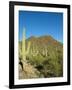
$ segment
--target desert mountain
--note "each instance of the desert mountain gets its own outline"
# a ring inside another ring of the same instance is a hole
[[[31,66],[32,64],[32,68],[33,66],[40,74],[36,77],[59,77],[63,76],[63,44],[60,42],[54,39],[53,37],[49,36],[42,36],[38,37],[32,36],[30,38],[26,39],[26,51],[28,47],[28,43],[30,42],[29,48],[30,46],[28,54],[26,56],[27,61]],[[19,42],[19,46],[20,48],[18,49],[21,49],[21,42]]]

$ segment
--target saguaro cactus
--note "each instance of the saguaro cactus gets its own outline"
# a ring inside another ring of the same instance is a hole
[[[26,60],[26,56],[25,45],[25,27],[23,31],[22,43],[22,60]]]
[[[23,61],[26,60],[26,56],[29,52],[31,43],[29,42],[28,41],[27,51],[26,48],[26,40],[25,31],[26,33],[25,29],[25,27],[23,31],[22,42],[22,47],[21,45],[22,48],[20,54],[21,52],[22,59]]]

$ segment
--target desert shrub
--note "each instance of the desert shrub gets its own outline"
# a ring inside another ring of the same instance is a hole
[[[40,64],[35,67],[36,68],[40,71],[44,68],[42,64]]]
[[[27,58],[28,62],[32,65],[40,72],[40,76],[43,75],[45,77],[59,77],[63,75],[63,57],[62,52],[54,50],[52,51],[49,50],[48,55],[49,56],[44,56],[41,54],[40,53],[36,56],[28,55]]]

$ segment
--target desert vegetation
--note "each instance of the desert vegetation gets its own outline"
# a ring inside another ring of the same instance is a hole
[[[51,36],[47,36],[35,37],[33,36],[27,39],[25,39],[25,42],[21,41],[19,41],[19,62],[21,61],[23,65],[23,69],[22,71],[22,67],[19,63],[19,77],[20,79],[31,78],[43,78],[58,77],[62,77],[63,75],[63,44],[60,42],[56,40],[52,37]],[[22,54],[22,49],[24,48],[24,52]],[[25,48],[23,46],[25,43]]]

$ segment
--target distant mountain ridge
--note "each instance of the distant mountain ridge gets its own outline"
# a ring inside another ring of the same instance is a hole
[[[38,37],[32,36],[26,40],[26,42],[30,41],[31,43],[37,45],[41,45],[39,46],[43,45],[48,46],[46,45],[50,46],[48,45],[57,46],[62,46],[64,45],[60,42],[56,40],[51,36],[49,36],[45,35],[47,36],[42,36]]]

